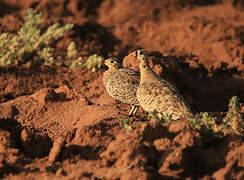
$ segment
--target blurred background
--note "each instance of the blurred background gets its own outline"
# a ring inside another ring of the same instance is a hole
[[[199,111],[207,111],[226,110],[228,101],[233,95],[238,95],[243,103],[244,95],[244,78],[243,74],[244,68],[244,0],[149,0],[88,0],[44,0],[40,1],[36,0],[2,0],[0,3],[0,33],[7,32],[17,33],[24,21],[24,17],[28,8],[33,8],[43,13],[45,27],[47,27],[55,22],[75,24],[73,30],[65,35],[61,41],[57,43],[56,48],[61,52],[67,49],[68,44],[72,41],[76,42],[78,51],[81,56],[86,57],[95,53],[104,57],[117,56],[122,60],[128,53],[138,48],[144,48],[148,50],[154,58],[152,66],[156,72],[161,75],[173,80],[182,90],[188,98],[190,103]],[[124,65],[130,67],[135,66],[129,62],[124,61]]]

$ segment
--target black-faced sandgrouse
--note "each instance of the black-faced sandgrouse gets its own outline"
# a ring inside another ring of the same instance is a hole
[[[137,88],[139,87],[140,77],[140,73],[133,70],[127,68],[123,68],[121,64],[119,63],[117,58],[113,57],[105,60],[105,64],[109,69],[103,73],[103,83],[107,91],[115,100],[119,100],[120,102],[125,103],[131,105],[131,109],[129,113],[129,115],[134,115],[137,111],[139,107],[139,103],[136,97]]]
[[[139,102],[141,107],[146,111],[151,112],[156,111],[165,115],[171,115],[172,119],[175,120],[182,118],[188,118],[194,116],[189,106],[185,102],[183,98],[177,90],[175,86],[168,81],[162,78],[157,76],[149,66],[148,63],[148,53],[144,50],[135,50],[131,55],[135,56],[139,61],[140,75],[141,73],[140,83],[139,87],[137,91],[137,98]]]

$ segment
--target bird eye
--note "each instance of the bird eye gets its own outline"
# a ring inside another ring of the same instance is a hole
[[[114,62],[112,59],[111,61],[112,65]]]

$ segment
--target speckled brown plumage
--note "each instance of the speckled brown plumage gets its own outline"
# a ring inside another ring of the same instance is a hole
[[[139,102],[143,109],[149,112],[153,112],[155,110],[164,114],[172,115],[172,119],[175,120],[184,117],[186,118],[194,116],[188,105],[184,102],[183,98],[177,90],[175,86],[168,81],[158,77],[148,65],[148,59],[146,51],[142,50],[138,50],[132,53],[139,60],[139,64],[141,75],[140,83],[139,87],[137,91],[137,98]]]
[[[123,69],[121,65],[115,57],[105,60],[105,65],[107,65],[109,69],[103,73],[103,79],[104,87],[105,85],[107,91],[115,100],[119,100],[123,103],[130,104],[132,108],[129,114],[129,115],[134,114],[135,114],[139,106],[139,103],[136,97],[136,93],[138,86],[139,88],[140,77],[140,73],[130,69],[124,68]]]

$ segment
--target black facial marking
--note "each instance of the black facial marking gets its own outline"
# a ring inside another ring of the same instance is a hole
[[[146,51],[142,50],[139,52],[141,52],[140,55],[144,55],[147,59],[148,56]]]

